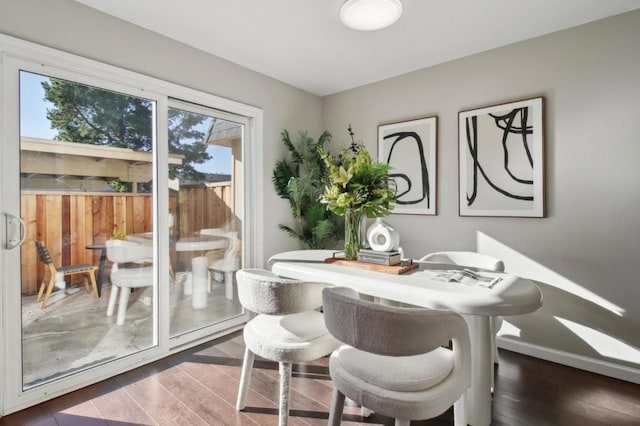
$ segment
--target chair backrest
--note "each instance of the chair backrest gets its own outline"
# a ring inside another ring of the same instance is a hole
[[[238,296],[241,303],[246,309],[259,314],[278,315],[285,315],[312,310],[322,306],[322,290],[330,284],[315,282],[311,282],[282,278],[272,272],[260,269],[243,269],[238,271],[236,275],[238,290]]]
[[[359,299],[356,291],[345,287],[334,287],[323,290],[323,306],[325,323],[330,333],[343,343],[364,351],[387,356],[411,356],[430,352],[454,339],[454,347],[460,348],[461,352],[460,356],[468,356],[469,346],[468,328],[464,319],[458,314],[448,311],[438,311],[421,308],[389,306]]]
[[[224,228],[204,228],[199,231],[200,236],[201,235],[224,236],[227,232]]]
[[[505,268],[503,260],[487,255],[475,252],[463,251],[442,251],[428,254],[423,257],[419,260],[448,264],[472,267],[498,272],[503,272]]]
[[[227,247],[225,250],[224,255],[225,262],[228,263],[232,262],[235,263],[241,252],[241,241],[237,236],[237,232],[229,232],[224,234],[229,240]]]
[[[136,262],[145,261],[153,261],[153,247],[150,245],[142,244],[125,240],[115,240],[111,239],[106,241],[107,257],[111,262],[116,263]]]
[[[37,240],[36,239],[35,243],[40,260],[46,265],[52,264],[53,263],[52,259],[48,250],[43,243]]]

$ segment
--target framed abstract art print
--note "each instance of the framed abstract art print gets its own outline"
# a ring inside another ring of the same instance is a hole
[[[429,117],[391,124],[379,125],[378,130],[378,160],[389,164],[392,168],[389,173],[390,180],[396,191],[396,204],[392,214],[408,214],[437,215],[436,207],[437,117]]]
[[[530,99],[459,112],[459,216],[500,216],[523,217],[545,217],[544,186],[544,120],[543,97]]]

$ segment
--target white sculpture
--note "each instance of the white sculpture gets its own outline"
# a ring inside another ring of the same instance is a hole
[[[370,226],[367,232],[367,240],[371,248],[376,251],[394,251],[399,249],[399,240],[400,242],[399,232],[389,225],[383,222],[381,218],[377,218],[374,224]]]

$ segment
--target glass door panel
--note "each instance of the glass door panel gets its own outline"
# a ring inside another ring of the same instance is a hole
[[[168,111],[169,166],[170,254],[174,278],[170,293],[170,337],[173,338],[211,326],[242,314],[243,310],[237,299],[235,284],[235,273],[242,265],[242,244],[241,181],[238,177],[242,159],[241,154],[244,125],[221,118],[219,112],[198,106],[174,102],[181,107],[170,107]]]
[[[28,389],[157,345],[154,271],[153,175],[154,155],[154,101],[35,73],[20,70],[20,211],[27,228],[27,237],[21,248],[21,262],[23,389]]]

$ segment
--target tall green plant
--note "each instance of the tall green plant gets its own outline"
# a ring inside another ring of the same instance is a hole
[[[338,223],[339,219],[320,202],[320,198],[329,182],[329,173],[320,152],[331,139],[331,134],[325,130],[316,143],[306,132],[299,132],[297,140],[292,141],[288,131],[284,130],[281,134],[283,142],[289,153],[290,159],[283,159],[276,162],[273,172],[272,180],[277,194],[282,198],[288,200],[296,223],[293,228],[280,223],[279,228],[287,233],[293,238],[298,239],[304,249],[312,249],[331,248],[339,238],[342,228]]]

